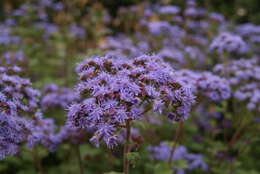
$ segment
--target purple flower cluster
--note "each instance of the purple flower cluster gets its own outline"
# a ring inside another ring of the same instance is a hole
[[[178,49],[170,47],[165,47],[158,52],[158,56],[162,57],[165,60],[169,60],[167,61],[173,62],[179,65],[185,63],[185,60],[184,55],[182,51]]]
[[[256,111],[260,112],[260,81],[256,82],[250,83],[240,87],[236,90],[234,94],[235,98],[236,98],[240,101],[248,101],[247,108],[250,110],[258,110]]]
[[[218,13],[210,13],[209,15],[209,19],[211,19],[211,20],[216,22],[220,22],[220,23],[225,21],[225,19],[223,15]]]
[[[115,146],[117,139],[117,129],[124,125],[127,120],[141,120],[143,113],[153,109],[155,112],[162,113],[166,107],[173,120],[183,120],[187,118],[190,110],[190,106],[194,103],[194,97],[191,93],[190,89],[183,86],[176,82],[174,73],[172,69],[169,65],[164,63],[160,57],[154,56],[148,56],[144,55],[130,60],[117,59],[109,57],[98,57],[85,60],[76,67],[80,77],[80,82],[76,88],[81,95],[83,101],[77,104],[73,104],[69,109],[68,118],[68,124],[74,127],[82,128],[93,127],[97,129],[91,141],[98,145],[101,138],[110,147]]]
[[[16,75],[16,71],[12,70],[17,68],[9,68],[0,67],[1,71],[0,72],[0,121],[1,125],[0,134],[1,139],[0,140],[0,159],[2,159],[7,155],[12,155],[16,154],[19,150],[21,144],[24,143],[30,148],[37,144],[41,144],[51,150],[54,150],[57,144],[57,138],[54,133],[56,128],[54,122],[51,118],[44,118],[39,110],[39,99],[40,95],[39,91],[32,88],[31,82],[27,79],[22,78]]]
[[[139,9],[138,6],[133,6],[133,10],[137,13],[136,24],[136,34],[132,35],[120,34],[120,36],[113,36],[109,37],[109,41],[103,44],[101,48],[107,56],[108,55],[123,57],[135,57],[141,54],[153,53],[157,54],[173,64],[173,68],[191,67],[189,66],[202,67],[208,63],[206,57],[209,44],[212,36],[209,37],[209,30],[218,31],[222,29],[221,26],[225,23],[224,18],[221,14],[215,13],[208,13],[204,9],[196,7],[196,2],[192,0],[192,3],[188,2],[186,10],[181,12],[182,8],[176,6],[145,3],[143,8]],[[132,15],[126,13],[132,10],[123,9],[125,15]],[[238,43],[237,50],[241,51],[245,48],[240,49],[240,43]],[[231,42],[230,50],[235,46]],[[189,13],[188,16],[185,17],[185,12]],[[141,40],[142,44],[138,44]],[[126,21],[122,21],[123,24]],[[169,13],[172,15],[167,15]]]
[[[33,114],[30,123],[31,127],[30,128],[30,133],[27,138],[27,145],[28,147],[32,147],[37,144],[40,144],[47,148],[51,151],[54,151],[56,148],[59,142],[57,137],[55,136],[55,132],[56,126],[53,119],[49,118],[44,118],[41,112],[37,112]]]
[[[200,63],[201,64],[203,64],[206,59],[206,55],[202,52],[200,48],[195,46],[188,46],[184,48],[184,55],[189,58],[189,59]]]
[[[243,24],[236,26],[235,30],[236,32],[237,33],[243,37],[248,39],[252,41],[255,39],[253,38],[259,38],[260,32],[260,26],[249,23],[245,23],[247,24]],[[259,43],[259,40],[258,41]]]
[[[40,5],[40,7],[46,7],[51,8],[55,10],[62,10],[63,8],[63,4],[60,2],[53,2],[53,0],[39,0],[38,5]]]
[[[198,17],[203,17],[207,14],[206,13],[205,9],[201,8],[189,7],[186,9],[185,8],[184,15],[184,16],[189,17],[193,17],[191,18]]]
[[[159,22],[148,22],[148,32],[150,33],[145,34],[141,33],[137,33],[134,37],[134,39],[129,38],[125,35],[121,35],[113,37],[108,37],[105,43],[99,47],[108,55],[116,57],[134,57],[149,53],[154,52],[167,61],[171,62],[174,66],[174,67],[187,65],[190,61],[195,61],[201,65],[205,63],[206,57],[200,47],[196,46],[185,46],[184,43],[186,39],[191,40],[198,45],[207,45],[208,41],[201,37],[197,37],[194,35],[188,35],[184,30],[177,26],[172,26],[169,22],[165,21]],[[146,36],[149,35],[149,37]]]
[[[194,94],[194,95],[198,95],[205,96],[214,101],[219,101],[227,99],[231,96],[231,90],[229,84],[229,82],[225,79],[213,74],[209,72],[196,72],[189,70],[180,70],[175,72],[176,76],[176,80],[183,85],[186,85],[191,88]]]
[[[183,160],[187,162],[188,164],[187,168],[181,169],[177,169],[177,173],[180,174],[184,174],[186,170],[187,171],[190,171],[194,169],[200,169],[206,171],[207,171],[208,167],[208,166],[203,160],[203,159],[202,155],[190,153],[189,154],[185,146],[180,146],[176,148],[176,149],[172,159],[173,161],[178,160]],[[171,148],[166,142],[162,142],[157,146],[150,146],[148,147],[148,151],[150,152],[153,159],[156,160],[160,160],[165,161],[169,160],[170,156]]]
[[[32,122],[29,118],[31,112],[32,114],[37,108],[37,104],[39,95],[39,91],[32,89],[31,82],[27,79],[22,78],[17,75],[10,75],[7,73],[11,70],[5,69],[7,68],[0,67],[1,71],[0,72],[0,122],[1,126],[0,131],[0,159],[2,159],[7,155],[12,155],[18,152],[19,148],[19,144],[27,142],[30,142],[33,137],[31,134],[33,126]],[[20,116],[28,116],[26,117],[22,117]]]
[[[153,35],[158,36],[163,34],[167,36],[175,36],[179,34],[181,32],[177,32],[180,30],[179,27],[175,26],[172,26],[169,22],[165,21],[158,21],[154,22],[150,22],[148,25],[149,33]]]
[[[100,46],[106,53],[107,55],[117,57],[136,57],[149,52],[149,46],[147,42],[143,41],[143,42],[141,41],[135,44],[132,40],[128,38],[123,35],[120,35],[116,37],[108,37],[106,38],[106,42]]]
[[[226,77],[229,81],[231,85],[238,85],[247,84],[250,82],[259,81],[260,79],[260,71],[259,62],[260,64],[259,58],[258,58],[254,57],[256,58],[246,59],[242,59],[230,61],[229,63],[221,64],[216,65],[214,69],[215,72],[220,74],[222,76]]]
[[[228,32],[223,32],[217,36],[212,42],[210,45],[209,49],[212,51],[216,51],[219,54],[223,54],[224,52],[240,54],[244,54],[248,52],[249,51],[249,47],[248,46],[243,40],[240,36],[232,34]]]
[[[158,13],[160,14],[175,15],[179,13],[180,12],[180,8],[176,6],[170,5],[166,6],[162,6],[158,8]]]
[[[201,18],[206,17],[207,13],[206,9],[198,7],[197,8],[197,4],[196,1],[192,0],[188,0],[186,6],[186,7],[183,13],[184,13],[184,16],[190,18],[190,19]]]
[[[258,58],[253,58],[249,59],[246,59],[234,60],[230,62],[227,64],[220,64],[215,67],[214,70],[218,73],[227,78],[233,89],[234,97],[238,99],[240,101],[248,101],[247,108],[250,110],[256,110],[260,111],[260,85],[259,87],[260,81],[260,68],[259,63],[260,63]]]
[[[63,143],[76,144],[82,144],[86,142],[87,138],[87,131],[91,132],[91,130],[83,130],[75,127],[67,126],[69,125],[65,125],[61,127],[59,132],[53,136],[51,140],[52,140],[52,144],[56,145],[59,144]]]
[[[73,89],[67,88],[60,88],[55,84],[49,84],[45,86],[43,90],[43,96],[41,100],[41,108],[44,110],[46,110],[50,108],[61,107],[59,108],[67,109],[67,108],[70,104],[75,103],[78,99],[79,101],[79,97],[77,94]]]
[[[12,35],[11,31],[12,31],[10,27],[8,27],[0,25],[0,45],[6,45],[18,43],[20,42],[20,38],[17,36]]]
[[[6,70],[7,68],[11,69],[15,72],[20,72],[21,70],[22,69],[15,65],[20,65],[24,63],[25,63],[26,58],[25,57],[24,52],[21,50],[19,50],[14,52],[8,51],[3,53],[3,54],[0,58],[0,66],[4,66]]]
[[[35,3],[28,4],[24,4],[20,6],[20,8],[13,10],[10,15],[17,17],[20,17],[29,18],[30,14],[30,13],[34,12],[38,15],[36,17],[40,20],[48,20],[47,9],[50,10],[59,11],[63,9],[64,7],[63,3],[61,2],[53,2],[53,0],[41,0],[37,1],[33,2]]]
[[[71,24],[69,28],[69,31],[73,37],[81,39],[84,39],[86,37],[86,33],[85,29],[81,27],[76,24]]]
[[[3,109],[2,111],[6,112],[12,115],[18,115],[19,112],[34,112],[37,108],[38,98],[40,94],[38,90],[34,90],[31,86],[31,82],[27,79],[22,78],[17,75],[9,75],[5,72],[9,71],[4,68],[0,67],[1,71],[0,72],[0,91],[1,101]]]
[[[260,27],[259,25],[255,25],[250,23],[245,23],[247,24],[243,24],[236,26],[235,31],[238,35],[239,35],[245,40],[249,43],[251,48],[254,52],[259,54],[259,49],[258,49],[260,41]]]
[[[11,11],[9,15],[14,16],[12,17],[23,16],[27,16],[27,14],[29,10],[29,6],[28,6],[24,4],[19,7],[19,8],[12,11]]]
[[[0,125],[1,123],[0,132],[0,161],[8,155],[12,155],[16,154],[19,150],[19,144],[22,142],[26,141],[27,135],[28,130],[29,132],[29,128],[28,123],[26,119],[11,115],[11,116],[3,111],[3,107],[1,105],[0,108],[1,109],[0,116]]]
[[[38,22],[34,24],[35,28],[42,30],[44,34],[43,37],[46,39],[50,38],[48,37],[52,35],[53,35],[53,34],[58,32],[59,30],[59,28],[54,24],[46,22]]]

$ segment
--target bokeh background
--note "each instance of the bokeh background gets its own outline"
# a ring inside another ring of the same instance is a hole
[[[198,10],[185,16],[185,9],[189,8],[188,1],[182,0],[152,0],[148,1],[134,0],[0,0],[0,50],[1,58],[0,64],[9,58],[17,60],[16,64],[23,68],[22,76],[31,79],[34,88],[40,89],[42,94],[41,101],[45,116],[54,119],[57,127],[55,131],[59,132],[61,127],[65,124],[68,104],[76,100],[71,92],[78,80],[75,70],[76,64],[85,58],[109,54],[120,57],[134,57],[142,53],[153,54],[160,53],[177,70],[186,69],[213,72],[213,68],[218,64],[224,63],[242,58],[250,59],[257,56],[254,66],[259,67],[259,49],[260,0],[198,0],[191,6]],[[240,103],[233,99],[218,101],[209,101],[203,96],[198,98],[199,103],[193,111],[190,118],[186,121],[179,146],[183,145],[191,156],[175,161],[177,172],[200,174],[204,173],[229,174],[260,174],[260,140],[259,111],[251,111],[244,101]],[[81,153],[84,169],[87,174],[113,174],[120,173],[122,169],[122,154],[123,146],[119,146],[112,150],[103,145],[99,148],[94,147],[88,140],[91,136],[85,133],[81,142],[75,148],[75,143],[70,143],[78,137],[72,137],[59,145],[56,151],[52,152],[40,144],[36,147],[37,155],[23,145],[22,149],[16,156],[9,156],[0,162],[0,174],[33,174],[37,173],[46,174],[79,174],[77,155],[79,149]],[[160,120],[148,120],[134,125],[138,133],[132,137],[136,146],[131,158],[132,162],[131,173],[136,174],[146,173],[163,174],[169,174],[173,171],[163,159],[154,157],[152,148],[160,144],[162,149],[161,156],[167,155],[167,148],[173,143],[172,138],[178,127],[164,118]],[[240,45],[236,49],[241,51],[245,41],[250,49],[246,53],[227,51],[213,53],[209,51],[209,44],[223,31],[230,31],[243,39],[242,44],[236,40]],[[169,42],[176,44],[169,49],[178,48],[178,50],[171,52],[161,52],[164,48],[164,42],[168,42],[167,29],[149,30],[150,23],[160,21],[167,21],[170,25],[179,27]],[[166,15],[157,11],[160,7],[172,5],[179,8],[179,14]],[[49,93],[45,85],[54,83],[58,89],[52,97],[44,99]],[[229,140],[235,141],[235,145],[231,148],[228,144]],[[245,118],[242,130],[239,118]],[[184,34],[182,41],[178,41],[178,34]],[[194,21],[190,26],[181,21]],[[40,170],[37,160],[41,162],[43,170]],[[250,24],[250,28],[243,28],[243,24]],[[208,16],[213,13],[217,13],[216,18]],[[259,107],[260,101],[255,101],[256,105]],[[159,142],[167,142],[167,147]],[[55,103],[50,103],[56,99],[60,100]],[[174,15],[182,18],[177,18],[173,20]],[[191,164],[196,167],[190,169]],[[178,54],[185,55],[180,58]],[[259,78],[255,82],[259,84]],[[235,90],[241,86],[235,86]]]

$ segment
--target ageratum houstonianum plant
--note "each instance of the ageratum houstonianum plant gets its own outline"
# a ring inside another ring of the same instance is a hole
[[[182,85],[186,85],[190,87],[195,96],[205,96],[209,98],[210,100],[215,101],[220,101],[225,100],[229,98],[231,94],[231,91],[228,80],[225,79],[213,74],[213,73],[205,71],[201,72],[197,71],[199,72],[183,69],[185,70],[182,70],[176,71],[177,81],[181,83]]]
[[[240,36],[232,34],[228,32],[222,32],[215,38],[214,39],[210,45],[209,49],[212,51],[216,51],[217,53],[221,55],[222,54],[225,52],[232,53],[240,54],[244,54],[248,52],[249,51],[249,47],[248,46]]]
[[[29,115],[31,113],[36,109],[39,92],[31,88],[31,84],[29,80],[22,78],[17,75],[12,75],[17,68],[8,68],[0,67],[0,116],[1,114],[0,121],[1,126],[0,137],[1,137],[0,142],[0,159],[2,159],[7,155],[12,155],[18,152],[20,143],[25,142],[30,143],[33,139],[31,135],[32,123],[30,120],[24,117],[20,117],[21,114],[25,115]]]
[[[0,126],[1,124],[0,133],[0,159],[4,158],[8,155],[14,155],[22,148],[22,144],[26,144],[28,148],[33,148],[36,144],[41,144],[51,150],[54,150],[56,146],[53,142],[55,141],[54,132],[55,126],[53,120],[50,118],[44,118],[39,110],[39,104],[38,106],[39,98],[40,94],[38,90],[33,89],[30,80],[20,77],[16,72],[22,70],[18,67],[6,66],[8,68],[0,67]]]
[[[79,98],[79,97],[76,92],[72,89],[68,88],[61,88],[55,84],[52,83],[52,84],[45,85],[43,89],[43,96],[41,100],[41,107],[44,111],[51,108],[55,108],[59,107],[65,109],[71,104],[76,102]]]
[[[189,88],[186,87],[177,82],[175,78],[174,70],[159,57],[155,56],[149,56],[145,55],[132,59],[123,59],[107,57],[99,57],[86,59],[77,66],[77,70],[80,80],[77,86],[77,91],[80,93],[82,101],[76,104],[70,105],[68,116],[68,124],[74,127],[85,129],[93,126],[96,130],[90,141],[99,146],[101,141],[105,142],[108,147],[112,148],[117,145],[118,138],[118,134],[122,128],[126,128],[126,139],[124,153],[126,155],[130,151],[129,140],[132,122],[136,120],[142,120],[144,114],[150,111],[153,111],[162,114],[167,114],[171,119],[182,121],[187,119],[191,106],[194,102],[194,97]],[[124,172],[128,174],[128,161],[125,156],[124,166]]]
[[[111,20],[105,9],[98,3],[89,6],[82,1],[83,9],[78,8],[78,3],[64,3],[53,0],[41,0],[20,5],[15,3],[15,8],[6,8],[0,25],[0,43],[1,47],[0,70],[0,158],[17,153],[27,144],[30,152],[37,151],[38,145],[42,145],[53,152],[59,144],[66,150],[68,146],[75,147],[82,174],[85,166],[80,163],[79,145],[85,144],[92,134],[91,142],[98,146],[103,142],[110,148],[125,143],[125,173],[128,173],[128,161],[126,156],[131,157],[130,152],[142,145],[155,144],[149,147],[150,155],[164,166],[164,161],[168,161],[170,169],[175,168],[178,174],[186,172],[193,173],[192,169],[206,169],[205,164],[198,152],[205,154],[205,160],[209,165],[209,172],[228,170],[232,173],[247,171],[248,165],[253,166],[253,158],[241,154],[247,153],[247,147],[255,154],[257,150],[251,142],[259,141],[250,134],[258,131],[254,129],[259,121],[258,115],[260,108],[259,58],[239,59],[241,55],[248,58],[253,55],[257,57],[259,53],[260,27],[256,25],[246,24],[231,27],[222,14],[208,13],[206,9],[199,7],[195,0],[188,0],[182,7],[173,6],[174,2],[147,2],[128,7],[119,8],[117,15]],[[67,88],[74,77],[69,69],[75,64],[71,58],[85,51],[87,46],[89,55],[96,51],[120,58],[102,57],[93,58],[83,61],[78,67],[80,80],[76,89],[81,98],[71,89]],[[64,83],[66,88],[48,84],[42,91],[42,97],[33,89],[30,81],[17,75],[20,71],[35,80],[35,86],[44,86],[43,82],[54,80],[60,84]],[[160,139],[168,139],[169,133],[174,126],[168,127],[167,122],[163,122],[163,117],[168,117],[171,121],[179,122],[172,148]],[[144,173],[165,173],[157,170],[157,164],[152,163],[149,170],[148,154],[142,154],[142,164],[139,169]],[[187,124],[185,132],[190,136],[182,136],[182,125],[187,116],[194,99],[193,94],[197,97],[192,121]],[[63,156],[64,150],[47,156],[40,155],[46,165],[45,171],[54,173],[49,158]],[[101,159],[97,154],[91,162],[87,150],[91,147],[84,147],[84,159],[88,159],[88,171],[96,172],[96,159]],[[70,172],[69,166],[64,168],[67,158],[53,164],[58,171]],[[65,110],[70,104],[68,124],[61,125],[62,115],[59,109]],[[0,173],[9,173],[10,160],[6,160],[4,167],[0,166]],[[186,169],[179,169],[177,163],[178,159],[187,161]],[[174,71],[158,57],[170,63],[178,71]],[[28,160],[19,159],[23,171]],[[99,172],[109,170],[98,162]],[[109,149],[108,157],[117,157],[117,150],[113,151],[111,156]],[[214,69],[220,76],[213,75],[211,68],[222,62]],[[57,128],[52,118],[44,118],[44,114],[54,117],[57,122]],[[140,56],[148,53],[155,53],[159,56]],[[138,129],[140,125],[144,126],[148,123],[149,129]],[[30,55],[35,59],[24,59]],[[141,136],[152,133],[152,137]],[[98,149],[104,159],[103,150]],[[184,146],[180,145],[181,135]],[[26,71],[21,71],[26,67],[31,68]],[[118,28],[119,34],[112,29]],[[13,166],[11,161],[12,170],[16,170]],[[36,164],[40,160],[34,159]],[[99,45],[100,49],[94,49]],[[153,146],[160,142],[159,146]]]
[[[241,102],[245,102],[246,106],[248,110],[254,110],[258,112],[260,111],[260,91],[259,93],[260,85],[260,65],[259,67],[260,62],[258,57],[254,57],[249,59],[244,59],[234,60],[229,62],[225,64],[219,64],[215,66],[214,71],[218,73],[222,76],[226,77],[229,82],[232,88],[234,98]]]

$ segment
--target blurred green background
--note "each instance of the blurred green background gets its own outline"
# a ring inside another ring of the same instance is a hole
[[[210,11],[218,12],[222,14],[229,19],[232,19],[239,23],[251,22],[256,24],[260,24],[260,1],[258,0],[197,0],[197,2],[201,7],[205,7]],[[84,2],[86,6],[90,5],[97,2],[102,3],[104,7],[108,9],[112,16],[116,16],[116,12],[118,8],[124,6],[128,6],[148,1],[148,0],[60,0],[62,1],[66,1],[78,3],[76,2],[80,1]],[[11,5],[14,7],[16,7],[23,3],[27,2],[38,1],[36,0],[1,0],[0,2],[0,6],[1,10],[7,5],[13,4]],[[180,6],[184,5],[185,1],[181,0],[149,0],[150,3],[151,2],[171,2],[174,4],[180,5]],[[1,18],[3,14],[1,13]],[[57,0],[58,3],[59,0]]]

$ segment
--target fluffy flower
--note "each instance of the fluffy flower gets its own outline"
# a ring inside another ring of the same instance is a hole
[[[176,71],[176,73],[177,81],[183,85],[186,85],[191,88],[193,93],[196,95],[205,96],[214,101],[219,101],[227,99],[231,96],[231,90],[229,84],[229,82],[225,79],[213,74],[209,72],[197,72],[189,70],[178,70],[180,71]]]
[[[68,119],[68,124],[72,126],[84,129],[90,126],[96,127],[96,131],[91,139],[91,141],[98,145],[100,140],[103,140],[109,147],[113,147],[116,143],[117,135],[116,131],[120,126],[125,124],[126,120],[137,120],[142,119],[142,114],[145,109],[149,109],[150,105],[153,105],[154,111],[161,113],[165,109],[170,110],[175,113],[179,120],[187,119],[188,114],[190,110],[190,106],[194,103],[194,97],[189,89],[179,84],[175,79],[174,72],[170,66],[162,61],[161,57],[153,56],[141,56],[131,60],[115,59],[108,57],[102,57],[87,59],[78,65],[77,71],[80,75],[80,81],[77,88],[83,99],[84,99],[83,95],[88,97],[81,102],[73,105],[69,108]],[[160,103],[153,101],[160,101]]]
[[[245,59],[235,60],[230,62],[226,64],[220,64],[215,67],[214,70],[216,72],[227,79],[231,85],[233,92],[234,97],[240,101],[244,101],[247,103],[246,105],[249,110],[253,110],[260,111],[260,85],[259,87],[260,81],[260,72],[259,59],[257,58],[253,58],[249,59]]]
[[[224,32],[220,34],[212,41],[209,48],[211,51],[215,51],[219,54],[223,54],[224,52],[240,54],[244,54],[248,52],[249,51],[249,47],[248,46],[243,40],[240,36],[232,34],[227,32]]]
[[[66,109],[71,104],[76,102],[79,98],[78,94],[73,89],[67,88],[60,88],[55,84],[49,84],[45,86],[43,92],[43,96],[41,100],[41,107],[43,110],[47,110],[49,108],[62,107],[60,108]]]

